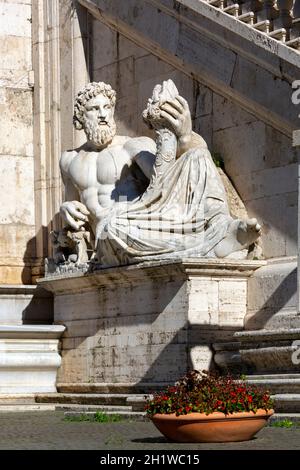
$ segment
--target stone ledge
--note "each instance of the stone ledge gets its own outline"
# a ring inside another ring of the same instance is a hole
[[[161,390],[170,385],[170,382],[160,382],[152,383],[147,383],[57,383],[57,389],[60,395],[66,394],[66,396],[70,394],[81,396],[84,394],[90,395],[94,394],[98,394],[110,396],[113,394],[114,396],[119,395],[123,396],[125,394],[127,397],[130,393],[135,395],[138,393],[142,394],[149,393],[154,391]],[[42,397],[38,399],[43,399]]]
[[[120,284],[149,282],[149,280],[163,278],[167,276],[180,277],[187,279],[193,276],[218,277],[230,277],[237,278],[241,276],[244,278],[252,275],[255,270],[265,265],[267,261],[261,260],[248,260],[193,258],[178,258],[150,261],[137,264],[117,267],[98,269],[91,273],[85,273],[81,272],[52,275],[38,279],[38,284],[44,288],[56,294],[88,289],[92,287],[100,287],[110,286],[114,283]]]
[[[28,339],[33,340],[40,339],[44,340],[55,339],[59,339],[65,330],[66,328],[62,325],[4,325],[0,325],[0,338],[9,339]]]
[[[36,285],[28,285],[6,284],[0,284],[0,295],[29,295],[38,294],[38,296],[44,298],[44,297],[48,298],[50,297],[51,299],[51,294],[45,290],[40,288]]]
[[[300,147],[300,130],[295,130],[293,133],[293,146],[296,147]]]
[[[300,339],[300,328],[296,328],[288,330],[287,329],[267,330],[258,330],[238,332],[235,333],[234,336],[236,339],[242,342],[253,342],[260,341],[258,342],[265,341],[276,341],[274,340],[286,341],[294,339]]]

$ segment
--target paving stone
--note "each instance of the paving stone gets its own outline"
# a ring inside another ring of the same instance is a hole
[[[42,412],[6,413],[2,412],[0,416],[0,450],[98,450],[102,451],[111,450],[161,450],[165,451],[178,450],[262,450],[300,450],[300,428],[296,425],[290,428],[267,427],[258,433],[256,438],[250,441],[237,443],[205,444],[185,444],[168,442],[159,432],[151,422],[137,422],[123,421],[111,423],[65,421],[63,412]]]

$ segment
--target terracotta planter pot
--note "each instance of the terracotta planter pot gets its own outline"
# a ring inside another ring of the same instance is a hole
[[[156,414],[152,417],[152,421],[162,434],[171,440],[178,442],[228,442],[245,441],[251,439],[258,431],[264,427],[268,419],[274,412],[273,410],[266,411],[259,408],[256,414],[252,412],[239,412],[227,415],[220,412],[215,412],[209,415],[198,413],[192,413],[185,415],[176,416],[175,414]]]

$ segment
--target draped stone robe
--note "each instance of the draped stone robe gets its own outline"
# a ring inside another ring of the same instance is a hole
[[[186,256],[215,257],[214,248],[226,235],[229,224],[233,220],[230,215],[224,187],[217,169],[204,140],[202,145],[190,149],[178,158],[165,159],[162,165],[157,154],[154,175],[147,190],[142,196],[132,202],[116,204],[110,213],[101,223],[101,233],[97,248],[97,258],[102,265],[112,266],[121,265],[159,258],[168,258],[176,256]]]

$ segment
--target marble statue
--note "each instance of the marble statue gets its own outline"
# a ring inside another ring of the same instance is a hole
[[[60,164],[61,172],[65,188],[65,202],[61,205],[60,212],[65,224],[64,232],[54,234],[57,263],[85,263],[89,261],[101,266],[117,266],[151,259],[181,256],[224,258],[239,254],[245,258],[248,248],[259,237],[261,228],[256,219],[235,219],[230,214],[224,187],[206,144],[202,137],[193,132],[190,110],[187,101],[180,96],[174,83],[170,80],[156,86],[143,114],[144,122],[155,131],[155,141],[148,137],[132,137],[116,135],[114,116],[116,94],[109,84],[92,82],[78,93],[75,103],[73,120],[76,129],[83,129],[88,141],[80,148],[62,153]],[[89,257],[85,254],[90,243]],[[68,247],[66,255],[63,248]]]

